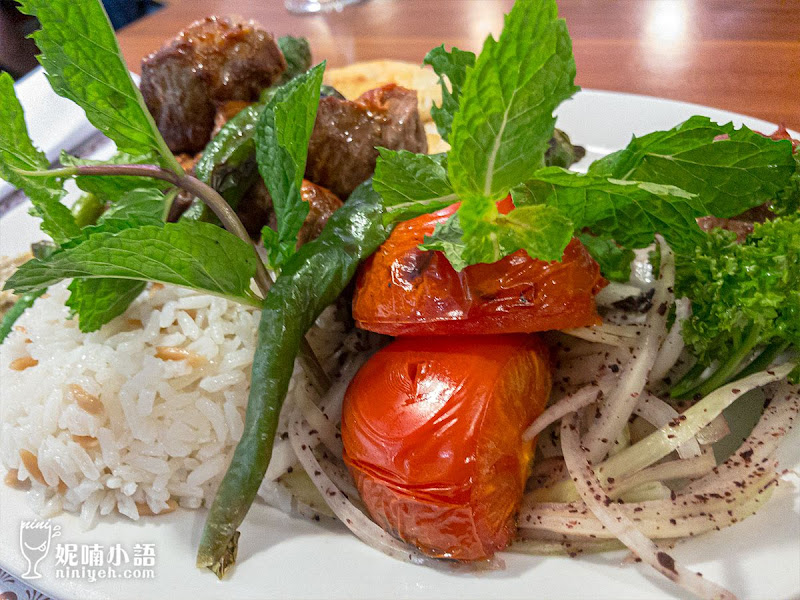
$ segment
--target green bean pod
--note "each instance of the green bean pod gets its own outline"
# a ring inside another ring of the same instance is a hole
[[[245,517],[255,497],[270,461],[279,416],[290,382],[301,339],[326,307],[335,301],[353,277],[360,262],[373,253],[389,234],[382,224],[382,201],[368,181],[355,190],[344,206],[332,215],[321,235],[315,240],[305,245],[290,258],[264,301],[258,333],[258,341],[253,362],[250,391],[246,413],[244,431],[208,515],[197,556],[197,567],[208,567],[221,578],[235,559],[237,529]]]

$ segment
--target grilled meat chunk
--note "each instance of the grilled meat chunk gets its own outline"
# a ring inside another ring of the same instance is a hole
[[[321,233],[329,218],[343,203],[335,194],[323,187],[314,184],[307,180],[303,180],[301,191],[301,198],[309,204],[309,212],[297,236],[297,248],[317,238]]]
[[[286,62],[273,37],[253,22],[224,17],[209,17],[191,25],[158,51],[143,60],[141,90],[148,107],[169,147],[174,152],[194,153],[203,149],[210,138],[218,105],[234,100],[248,102],[257,101],[260,91],[274,83],[286,69]]]
[[[342,201],[330,191],[307,180],[303,180],[301,188],[301,198],[309,204],[309,212],[297,236],[297,248],[318,237],[331,214],[342,206]],[[266,225],[277,230],[277,221],[271,197],[263,181],[259,178],[242,199],[237,207],[237,213],[251,237],[258,239],[261,234],[261,229]]]
[[[214,120],[214,126],[212,131],[211,138],[213,139],[226,123],[244,109],[252,104],[251,102],[236,100],[227,101],[219,105],[216,112]]]
[[[310,141],[305,177],[311,181],[327,188],[340,198],[347,198],[354,189],[373,174],[378,154],[376,145],[395,150],[404,149],[418,153],[427,152],[427,139],[418,110],[417,93],[393,84],[367,91],[355,101],[349,101],[330,96],[321,99],[314,128]]]

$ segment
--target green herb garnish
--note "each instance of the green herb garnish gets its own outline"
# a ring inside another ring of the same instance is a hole
[[[687,377],[672,390],[675,396],[691,396],[697,393],[705,395],[730,380],[751,360],[758,360],[758,349],[769,354],[776,348],[800,347],[800,216],[794,215],[755,225],[754,232],[742,243],[737,243],[735,233],[715,229],[691,254],[678,255],[676,291],[692,299],[692,317],[684,324],[683,335],[702,368],[717,365],[707,379]]]
[[[271,265],[278,268],[295,250],[297,243],[297,235],[309,211],[309,205],[301,198],[301,186],[305,171],[309,141],[313,130],[320,98],[320,88],[326,63],[321,63],[303,75],[297,77],[280,87],[262,112],[255,131],[256,156],[259,171],[270,193],[277,219],[277,232],[265,227],[262,236],[269,252]]]
[[[21,266],[8,281],[6,286],[20,293],[36,291],[68,278],[91,279],[107,277],[143,281],[153,281],[202,290],[255,306],[260,306],[260,301],[250,292],[250,282],[255,274],[256,257],[250,245],[212,224],[192,222],[181,222],[161,225],[147,225],[114,232],[95,233],[76,246],[56,252],[47,260],[34,259]]]
[[[41,52],[38,58],[44,69],[51,86],[56,93],[75,102],[84,110],[89,121],[115,143],[119,151],[135,155],[153,155],[159,157],[165,167],[178,173],[183,172],[160,134],[139,90],[134,83],[123,59],[112,27],[100,2],[57,0],[21,0],[20,11],[38,18],[42,27],[32,36]]]
[[[459,199],[454,192],[447,175],[447,154],[429,155],[417,154],[404,150],[396,151],[379,147],[380,157],[377,163],[373,181],[374,188],[381,196],[385,206],[384,221],[387,223],[406,220],[420,214],[420,210],[431,212],[449,206]]]
[[[7,73],[0,73],[0,121],[3,125],[0,129],[0,177],[26,193],[33,205],[33,213],[42,219],[41,228],[57,242],[63,242],[78,234],[80,230],[68,208],[60,202],[64,194],[62,181],[55,177],[32,177],[21,174],[16,170],[34,171],[48,169],[49,163],[44,154],[34,146],[27,131],[22,108],[15,94],[11,76]]]
[[[454,48],[449,52],[441,46],[429,51],[424,60],[424,64],[430,65],[438,76],[442,91],[442,105],[431,107],[431,115],[442,138],[448,141],[452,127],[453,118],[458,109],[462,89],[464,85],[468,68],[474,67],[477,58],[474,53]]]
[[[697,195],[703,206],[704,214],[725,218],[733,217],[749,209],[771,201],[787,184],[795,169],[790,140],[775,141],[754,132],[744,126],[736,130],[733,124],[717,125],[706,117],[696,116],[670,130],[655,132],[632,140],[626,148],[600,159],[591,165],[589,174],[603,177],[659,183],[676,186]]]

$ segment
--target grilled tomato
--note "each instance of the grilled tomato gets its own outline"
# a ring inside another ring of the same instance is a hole
[[[599,267],[579,241],[573,238],[559,263],[531,259],[523,249],[492,264],[475,264],[457,273],[442,252],[420,250],[424,237],[433,233],[436,225],[444,222],[458,209],[455,205],[434,213],[425,215],[397,225],[387,240],[359,270],[353,304],[353,315],[359,328],[393,336],[411,335],[491,334],[544,331],[600,324],[593,296],[607,283],[600,275]],[[501,212],[508,212],[513,206],[509,197],[497,205]]]
[[[515,532],[515,515],[518,511],[533,454],[533,444],[522,440],[522,432],[543,410],[552,384],[547,349],[535,335],[508,335],[399,338],[371,358],[358,373],[346,391],[342,421],[344,457],[370,514],[383,528],[432,556],[464,560],[482,559],[507,546]]]

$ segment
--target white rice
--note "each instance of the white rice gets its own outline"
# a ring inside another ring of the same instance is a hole
[[[211,501],[242,431],[259,316],[258,311],[231,301],[178,288],[156,286],[143,293],[124,314],[96,332],[84,335],[64,304],[69,294],[64,283],[55,286],[24,313],[0,349],[0,459],[7,470],[16,469],[19,482],[30,482],[29,500],[38,513],[48,517],[62,510],[78,513],[88,528],[100,516],[116,511],[136,520],[141,512],[158,513],[179,506],[195,509]],[[312,330],[310,341],[327,367],[335,368],[345,329],[330,307]],[[92,414],[79,406],[74,385],[103,403],[99,414]],[[19,453],[26,450],[35,455],[44,484],[27,472]],[[189,353],[187,359],[162,359],[163,347]],[[19,371],[12,369],[12,362],[28,356],[39,363]],[[297,393],[299,373],[296,368],[289,394]]]

